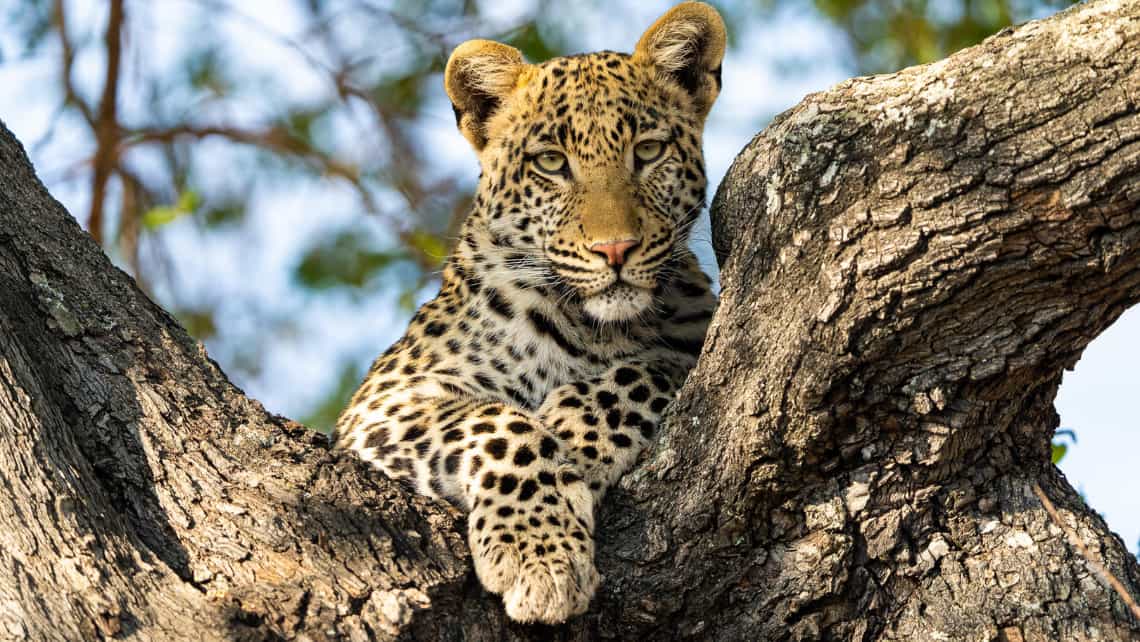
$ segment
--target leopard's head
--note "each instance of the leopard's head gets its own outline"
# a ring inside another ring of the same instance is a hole
[[[502,270],[513,278],[557,287],[590,318],[599,322],[630,321],[652,308],[655,289],[668,274],[674,258],[685,251],[688,233],[705,202],[706,182],[701,145],[704,121],[720,89],[720,74],[726,39],[724,22],[715,10],[704,3],[688,2],[673,8],[653,24],[638,41],[632,54],[602,52],[557,58],[538,64],[528,64],[516,48],[485,40],[468,41],[455,49],[446,66],[445,83],[460,130],[477,152],[482,170],[474,215],[469,219],[462,242],[480,270]]]

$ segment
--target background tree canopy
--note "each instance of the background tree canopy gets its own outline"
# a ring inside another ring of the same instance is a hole
[[[372,358],[397,335],[418,302],[433,291],[435,277],[469,201],[477,173],[474,159],[455,130],[439,76],[451,48],[470,37],[488,37],[515,45],[531,60],[598,48],[629,50],[642,28],[671,3],[429,0],[299,0],[265,3],[218,0],[24,0],[4,10],[0,44],[0,76],[14,97],[0,103],[0,116],[22,137],[46,182],[120,266],[204,343],[229,376],[274,410],[294,415],[315,429],[328,429]],[[725,94],[712,115],[706,145],[714,186],[737,151],[775,114],[810,92],[855,74],[888,72],[942,58],[1012,24],[1049,14],[1072,0],[743,0],[716,3],[731,27]],[[696,250],[714,270],[707,232],[697,232]],[[1056,451],[1062,457],[1073,433],[1068,433]]]
[[[221,295],[248,289],[215,283],[214,295],[194,286],[196,266],[182,242],[188,226],[199,241],[240,245],[243,252],[283,251],[246,236],[267,234],[258,209],[270,207],[266,192],[324,192],[316,200],[344,213],[277,260],[290,273],[288,297],[305,307],[336,301],[346,307],[380,293],[394,295],[402,316],[409,314],[446,254],[454,228],[467,209],[476,171],[472,162],[441,163],[442,147],[463,147],[458,135],[447,141],[440,75],[450,49],[467,38],[490,37],[518,47],[533,61],[590,48],[582,29],[592,16],[608,15],[632,26],[611,47],[636,37],[635,3],[574,3],[573,9],[544,0],[497,3],[460,1],[392,2],[297,0],[291,3],[244,3],[210,0],[160,2],[39,0],[18,3],[5,13],[4,61],[25,60],[50,73],[53,85],[50,123],[33,145],[32,156],[49,157],[49,188],[85,200],[86,227],[116,260],[208,346],[227,372],[246,384],[263,376],[280,344],[307,340],[302,314],[276,297]],[[752,36],[755,25],[773,21],[816,22],[815,29],[842,37],[843,72],[875,74],[941,58],[1006,26],[1044,14],[1068,0],[815,0],[815,13],[787,1],[721,3],[737,49]],[[327,429],[358,380],[368,356],[341,355],[322,395],[307,394],[308,408],[289,407],[316,428]],[[776,54],[779,76],[817,75],[820,60]],[[739,122],[737,148],[771,113],[727,115]],[[236,269],[227,277],[242,281],[251,275]]]

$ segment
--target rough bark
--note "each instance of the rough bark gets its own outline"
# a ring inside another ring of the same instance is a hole
[[[599,569],[608,577],[591,613],[559,629],[513,626],[473,579],[459,516],[329,452],[320,438],[243,396],[174,321],[115,269],[38,182],[16,140],[0,130],[0,639],[263,639],[584,639],[1140,640],[1140,625],[1051,522],[1032,489],[1039,484],[1096,557],[1135,594],[1140,593],[1137,562],[1049,462],[1049,440],[1058,420],[1051,404],[1063,374],[1090,341],[1140,297],[1140,4],[1101,1],[1002,34],[940,63],[838,85],[782,115],[739,156],[713,203],[714,240],[723,261],[722,302],[699,365],[680,396],[659,447],[607,502],[600,528]]]

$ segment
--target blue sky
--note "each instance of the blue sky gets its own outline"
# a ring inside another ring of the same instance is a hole
[[[295,288],[291,274],[298,256],[313,237],[356,221],[360,216],[350,192],[340,185],[323,183],[272,187],[254,192],[252,213],[239,229],[216,233],[182,219],[164,228],[159,239],[169,266],[170,282],[155,285],[159,300],[176,289],[180,296],[222,301],[220,322],[240,336],[257,336],[257,320],[246,305],[253,300],[290,320],[293,336],[266,344],[267,361],[259,374],[234,376],[245,390],[275,412],[300,417],[322,398],[345,358],[364,365],[400,335],[409,314],[397,305],[397,288],[379,292],[364,302],[349,296],[313,297]],[[1140,464],[1140,437],[1132,395],[1140,394],[1140,311],[1133,309],[1091,345],[1073,372],[1067,373],[1057,403],[1064,427],[1075,429],[1078,441],[1071,446],[1060,468],[1135,552],[1140,535],[1140,498],[1134,479]],[[809,11],[784,10],[749,24],[737,26],[739,38],[724,64],[724,90],[712,113],[706,135],[706,155],[712,184],[718,183],[734,157],[771,116],[797,103],[807,93],[824,89],[854,74],[841,37]],[[242,45],[242,66],[254,73],[272,73],[293,97],[319,96],[328,87],[272,34],[297,36],[303,22],[284,2],[240,2],[242,12],[261,26],[255,29],[246,20],[225,20],[211,26]],[[0,86],[21,90],[0,92],[0,117],[27,146],[42,137],[58,99],[54,57],[15,62],[7,55],[0,64]],[[576,24],[577,48],[629,50],[643,29],[673,3],[658,1],[624,3],[617,12],[563,8],[557,19]],[[91,150],[83,148],[77,124],[63,121],[52,144],[33,150],[33,160],[48,187],[74,213],[87,212],[88,193],[84,184],[66,181],[68,168]],[[172,65],[193,34],[194,3],[170,0],[146,5],[147,30],[139,33],[151,69]],[[423,140],[435,156],[440,171],[475,178],[475,158],[455,130],[450,108],[440,89],[426,108]],[[83,0],[75,3],[73,23],[97,32],[104,20],[102,2]],[[90,56],[78,59],[77,76],[81,87],[97,88],[102,61]],[[526,0],[494,3],[496,18],[506,25],[529,4]],[[713,267],[707,227],[696,232],[695,249],[709,267]],[[380,220],[368,220],[365,229],[380,240],[392,234]],[[249,118],[264,108],[252,100],[247,110],[225,115],[231,119]],[[208,346],[222,364],[235,357],[226,345]],[[0,25],[0,51],[9,54],[17,47]],[[358,154],[383,153],[362,140]],[[123,96],[129,112],[133,97]]]

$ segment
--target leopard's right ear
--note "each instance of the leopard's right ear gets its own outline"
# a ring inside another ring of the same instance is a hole
[[[451,55],[445,68],[445,89],[452,103],[459,129],[477,151],[483,148],[487,141],[486,122],[516,87],[527,64],[519,50],[497,42],[476,39],[465,42],[458,46]]]

